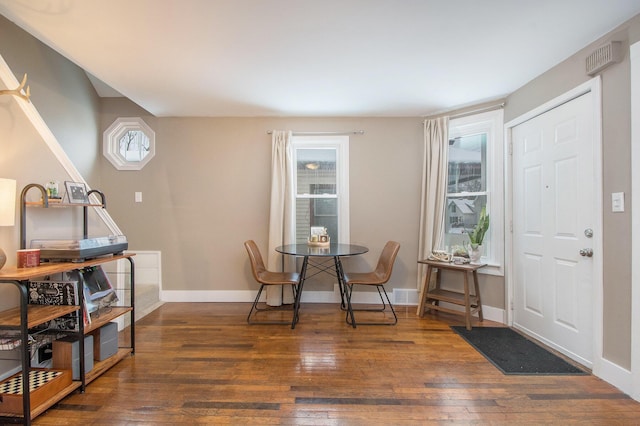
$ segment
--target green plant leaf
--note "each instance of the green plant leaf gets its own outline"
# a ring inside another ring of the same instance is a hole
[[[489,227],[490,219],[489,221],[489,216],[486,212],[486,207],[483,207],[480,216],[478,223],[474,229],[469,233],[468,232],[470,243],[479,245],[482,244],[485,235]]]

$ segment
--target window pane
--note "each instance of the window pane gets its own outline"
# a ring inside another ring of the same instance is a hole
[[[305,243],[310,234],[310,226],[321,226],[327,228],[328,233],[332,241],[338,241],[338,231],[337,198],[298,198],[296,201],[296,243]]]
[[[448,193],[475,192],[486,192],[486,147],[487,133],[479,134],[454,138],[449,141]]]
[[[455,246],[463,246],[463,244],[469,242],[466,232],[470,231],[477,225],[482,208],[486,206],[487,200],[487,195],[478,195],[469,197],[447,196],[447,205],[445,217],[445,233],[444,244],[451,249]],[[482,246],[486,251],[486,244],[489,242],[486,235]]]
[[[139,162],[143,160],[149,152],[150,148],[150,141],[146,134],[139,130],[129,130],[119,139],[119,153],[126,161],[133,162]]]
[[[297,167],[297,194],[336,194],[336,149],[296,149]]]

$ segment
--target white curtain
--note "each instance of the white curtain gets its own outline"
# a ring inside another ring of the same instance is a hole
[[[418,260],[426,259],[433,250],[441,247],[443,234],[447,184],[448,158],[448,117],[442,117],[424,121],[424,144],[421,205],[419,236],[419,247]],[[422,300],[425,269],[425,265],[418,264],[418,288],[420,292],[420,302]],[[422,306],[418,307],[418,314],[422,311]]]
[[[295,259],[291,256],[283,256],[275,251],[276,246],[295,243],[295,225],[294,220],[295,198],[294,190],[295,166],[293,162],[292,132],[273,130],[272,135],[271,198],[269,232],[269,239],[267,259],[267,269],[274,271],[295,271]],[[293,303],[293,295],[291,286],[268,286],[266,296],[268,305],[276,306]]]

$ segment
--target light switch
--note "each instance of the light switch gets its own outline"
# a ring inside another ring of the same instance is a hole
[[[625,207],[624,192],[619,192],[615,193],[612,193],[612,212],[624,212]]]
[[[135,192],[135,202],[137,203],[141,203],[142,201],[142,192]]]

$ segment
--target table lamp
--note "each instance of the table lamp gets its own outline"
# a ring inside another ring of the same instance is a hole
[[[0,178],[0,226],[15,226],[16,185],[16,180],[10,179]],[[6,262],[6,255],[0,246],[0,270]]]

